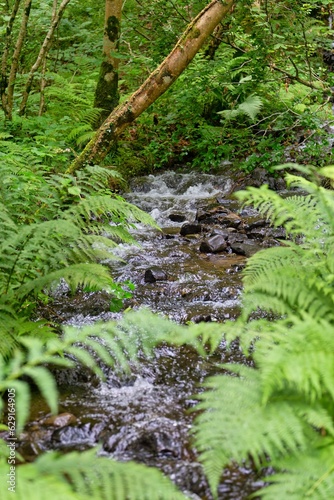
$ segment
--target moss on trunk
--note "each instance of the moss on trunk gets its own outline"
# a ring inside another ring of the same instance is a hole
[[[118,105],[119,101],[118,82],[118,72],[111,63],[104,61],[101,65],[100,70],[99,77],[96,89],[95,96],[94,107],[102,109],[99,123],[96,124],[96,129],[100,126],[114,108]]]

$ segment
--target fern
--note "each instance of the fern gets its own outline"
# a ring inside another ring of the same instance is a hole
[[[52,412],[57,412],[57,389],[53,378],[44,365],[55,365],[61,367],[74,367],[74,359],[87,367],[103,379],[103,374],[100,366],[101,362],[129,373],[131,365],[139,362],[143,355],[147,357],[152,356],[155,347],[167,336],[163,333],[157,334],[153,327],[149,331],[141,326],[147,318],[147,314],[140,314],[127,314],[121,323],[109,322],[104,324],[100,323],[80,329],[72,327],[65,327],[62,337],[55,336],[47,339],[32,335],[18,337],[15,350],[6,362],[0,355],[0,393],[9,388],[16,388],[17,418],[17,433],[21,430],[29,414],[30,386],[22,377],[28,377],[33,380],[48,404]],[[178,326],[163,320],[171,331]],[[3,402],[0,398],[0,414],[3,409]],[[156,317],[152,314],[151,321]],[[65,354],[72,357],[64,357]],[[19,349],[20,345],[23,349]]]
[[[41,328],[35,323],[33,328],[28,328],[30,316],[37,300],[48,294],[48,290],[65,278],[72,291],[82,286],[94,290],[104,290],[121,300],[125,295],[121,285],[114,283],[108,268],[99,263],[116,259],[113,250],[119,242],[136,243],[130,231],[134,223],[139,221],[157,227],[150,216],[128,203],[119,196],[111,194],[107,189],[108,181],[118,175],[114,172],[100,167],[85,169],[76,176],[66,175],[43,175],[38,164],[27,168],[19,159],[17,163],[3,166],[3,181],[0,187],[0,295],[0,325],[2,325],[3,338],[0,344],[0,354],[7,357],[16,345],[17,337],[26,334],[40,335],[44,340],[54,335],[52,328],[44,324]]]
[[[334,448],[332,439],[321,439],[308,453],[298,454],[296,458],[292,457],[283,459],[279,461],[280,468],[284,470],[284,474],[275,474],[267,478],[269,486],[258,493],[264,500],[273,500],[289,498],[296,500],[304,498],[310,498],[313,500],[332,498],[334,494],[334,471],[333,456]]]
[[[156,469],[133,463],[119,463],[106,458],[96,458],[96,450],[90,450],[82,453],[74,452],[62,456],[55,452],[42,455],[33,464],[23,465],[17,468],[15,496],[20,500],[35,499],[44,499],[46,490],[51,498],[59,498],[71,500],[87,500],[91,498],[98,500],[141,500],[145,499],[170,500],[180,500],[186,498],[165,476]],[[13,493],[8,490],[8,486],[5,479],[0,484],[0,493],[3,500],[12,498]],[[1,475],[5,478],[8,467],[3,464],[0,468]]]
[[[259,96],[255,95],[249,95],[245,100],[245,101],[238,105],[232,110],[224,110],[217,113],[221,115],[227,120],[230,120],[236,118],[241,115],[245,115],[249,117],[253,121],[255,120],[256,116],[260,111],[263,105],[263,101]]]
[[[196,409],[202,411],[195,422],[195,441],[198,448],[213,491],[216,491],[222,469],[232,461],[239,463],[251,458],[258,467],[270,464],[277,473],[267,479],[270,485],[257,494],[266,499],[305,498],[317,499],[332,498],[334,489],[333,445],[334,433],[334,371],[333,367],[334,309],[333,278],[334,194],[315,183],[316,177],[313,169],[303,167],[314,180],[288,175],[288,181],[308,191],[307,197],[294,196],[284,200],[264,187],[241,193],[239,197],[248,202],[252,201],[261,212],[269,216],[275,225],[283,224],[290,238],[300,242],[284,241],[285,246],[261,251],[250,258],[245,269],[243,302],[244,308],[241,318],[236,323],[226,323],[223,327],[228,343],[238,337],[246,354],[252,346],[255,369],[239,365],[223,365],[233,376],[213,376],[204,383],[206,391],[199,396],[200,402]],[[280,315],[281,319],[250,319],[259,308]],[[334,175],[332,167],[319,172],[331,179]]]

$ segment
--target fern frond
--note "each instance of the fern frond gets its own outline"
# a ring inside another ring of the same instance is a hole
[[[96,458],[96,450],[90,450],[82,453],[74,452],[62,456],[55,452],[48,453],[41,456],[32,464],[20,466],[17,471],[16,489],[15,496],[20,500],[45,498],[45,490],[51,498],[59,498],[85,500],[91,498],[98,500],[149,500],[153,499],[160,500],[179,500],[186,498],[163,474],[156,469],[132,462],[122,463],[106,458]],[[12,492],[8,492],[6,481],[2,481],[0,487],[0,493],[3,500],[9,499]],[[32,491],[31,484],[35,489],[35,495],[30,497]],[[43,496],[39,496],[39,492],[47,485],[47,489],[43,489]],[[0,471],[4,474],[5,466],[1,466]]]
[[[307,434],[306,424],[298,417],[289,403],[282,400],[272,401],[267,405],[263,404],[262,397],[260,374],[255,370],[244,366],[232,365],[222,365],[228,370],[238,374],[238,377],[217,376],[211,377],[205,381],[204,386],[207,390],[198,396],[200,403],[196,406],[196,410],[205,410],[195,420],[195,440],[196,448],[200,451],[201,457],[212,491],[216,491],[223,468],[233,461],[240,463],[249,455],[258,466],[270,456],[272,460],[288,452],[292,453],[307,446]]]
[[[333,296],[332,290],[333,280],[328,274],[324,260],[320,261],[313,253],[314,248],[309,252],[291,243],[286,247],[274,247],[257,253],[248,262],[244,272],[245,294],[243,300],[244,308],[243,312],[245,316],[258,308],[269,311],[270,310],[280,315],[292,312],[296,314],[298,310],[309,312],[320,318],[324,317],[334,321]],[[323,282],[319,277],[325,277]]]
[[[257,365],[261,370],[263,401],[267,401],[275,391],[287,388],[303,394],[304,399],[314,405],[316,401],[320,401],[329,397],[334,401],[334,369],[332,355],[334,348],[334,326],[323,318],[317,318],[313,315],[303,312],[300,317],[289,315],[289,327],[286,321],[277,323],[273,334],[265,340],[260,339],[261,348],[255,350],[254,357]],[[303,343],[303,347],[301,350],[301,338]]]
[[[64,220],[69,217],[77,223],[79,227],[85,227],[86,222],[91,220],[91,216],[93,213],[96,217],[103,216],[107,216],[115,223],[122,223],[129,226],[134,222],[140,222],[151,226],[159,230],[159,227],[151,216],[134,205],[127,202],[121,197],[117,195],[112,196],[95,196],[88,199],[84,199],[76,206],[71,208],[63,214]]]
[[[322,225],[325,230],[327,221],[324,220],[324,216],[318,203],[313,196],[294,196],[286,198],[281,198],[278,193],[269,190],[268,185],[264,185],[259,188],[248,188],[247,191],[241,191],[236,194],[237,198],[244,202],[250,203],[263,214],[268,217],[275,227],[283,225],[288,234],[295,236],[304,235],[306,240],[310,238],[313,240],[321,234]]]
[[[332,439],[321,440],[317,443],[305,453],[292,457],[283,459],[278,462],[280,468],[285,473],[275,474],[266,478],[269,485],[258,492],[256,494],[265,500],[289,499],[296,500],[307,498],[311,500],[324,500],[334,497],[334,465],[333,461],[334,445]]]
[[[114,283],[107,268],[99,264],[82,263],[71,265],[59,270],[48,273],[42,277],[31,279],[26,283],[18,288],[17,288],[16,292],[18,296],[23,298],[32,292],[37,293],[47,287],[55,286],[57,284],[64,278],[73,291],[81,286],[90,288],[88,289],[103,290],[111,292],[114,288]]]
[[[260,111],[263,105],[263,101],[258,95],[252,94],[245,99],[245,101],[238,105],[232,110],[224,110],[217,113],[221,115],[226,119],[230,120],[239,116],[240,115],[247,115],[250,119],[254,121],[257,115]]]

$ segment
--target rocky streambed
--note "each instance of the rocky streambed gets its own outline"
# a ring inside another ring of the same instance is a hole
[[[116,250],[123,260],[112,265],[112,273],[119,282],[130,280],[136,287],[132,297],[126,301],[125,307],[138,308],[144,306],[161,313],[180,323],[220,321],[236,317],[240,309],[241,271],[248,257],[260,249],[277,244],[286,237],[283,230],[271,228],[266,220],[251,208],[241,208],[232,196],[233,191],[251,182],[239,176],[232,181],[230,175],[186,174],[168,173],[136,179],[132,182],[132,190],[126,198],[151,214],[161,226],[161,231],[139,227],[134,230],[141,247],[122,245]],[[60,390],[60,415],[50,416],[41,398],[36,393],[30,421],[20,439],[18,449],[28,460],[32,460],[41,452],[49,449],[70,450],[83,450],[99,444],[101,454],[124,460],[134,459],[160,468],[194,498],[210,499],[210,493],[189,434],[195,413],[188,411],[195,406],[194,397],[205,377],[218,372],[217,363],[236,361],[253,362],[242,356],[237,344],[228,353],[222,344],[215,355],[204,360],[189,347],[177,348],[162,346],[156,350],[154,360],[144,360],[140,367],[134,367],[129,377],[105,368],[106,380],[102,383],[84,369],[56,372]],[[110,313],[109,298],[104,294],[79,294],[71,299],[65,290],[60,290],[48,312],[50,317],[67,324],[80,325],[120,318],[120,313]],[[260,487],[256,473],[251,468],[231,467],[224,472],[219,490],[219,499],[243,499]],[[260,170],[253,175],[253,184],[269,183],[274,188],[283,190],[285,185]]]

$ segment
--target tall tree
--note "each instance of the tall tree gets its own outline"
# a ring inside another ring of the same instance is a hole
[[[18,68],[20,55],[25,41],[27,29],[31,8],[32,0],[25,0],[21,23],[12,58],[12,61],[7,82],[7,76],[3,73],[7,67],[8,51],[11,38],[13,24],[15,19],[20,2],[16,1],[14,4],[11,16],[8,23],[5,49],[2,61],[2,80],[6,82],[1,92],[2,104],[6,119],[12,120],[14,96],[14,90]]]
[[[186,30],[170,53],[161,64],[132,95],[127,101],[120,105],[110,114],[83,151],[69,167],[68,172],[73,172],[88,163],[97,163],[103,160],[121,133],[144,111],[164,93],[173,83],[189,64],[214,29],[231,10],[237,0],[212,0],[197,16],[188,26]]]
[[[62,1],[57,12],[57,0],[54,0],[50,27],[47,33],[43,42],[36,60],[30,70],[23,94],[19,112],[20,116],[21,115],[25,114],[28,98],[31,91],[34,78],[37,71],[43,63],[51,46],[53,37],[56,30],[60,22],[67,5],[71,0],[62,0]]]
[[[119,103],[118,80],[118,71],[119,59],[115,54],[118,50],[119,46],[120,30],[120,25],[123,0],[106,0],[105,5],[105,20],[103,44],[103,53],[104,59],[101,65],[99,77],[95,94],[94,106],[101,109],[100,121],[99,126]]]

